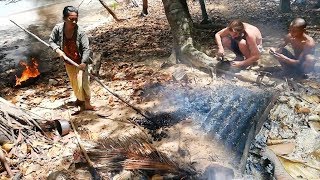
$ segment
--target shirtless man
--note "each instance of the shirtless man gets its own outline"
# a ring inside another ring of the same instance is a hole
[[[218,57],[222,57],[225,55],[224,48],[228,48],[236,54],[236,58],[232,61],[231,65],[235,67],[242,68],[248,67],[256,62],[260,58],[260,54],[262,50],[262,36],[260,30],[256,27],[250,24],[241,22],[240,20],[234,20],[229,23],[228,27],[225,28],[216,33],[215,37],[218,48]]]
[[[284,41],[277,49],[271,48],[270,53],[278,60],[282,67],[285,72],[300,75],[311,72],[313,70],[315,62],[314,51],[315,53],[315,42],[313,38],[306,34],[306,27],[307,25],[304,19],[300,18],[295,18],[291,23],[289,29],[289,33],[285,36]],[[290,43],[295,54],[293,54],[284,47]]]

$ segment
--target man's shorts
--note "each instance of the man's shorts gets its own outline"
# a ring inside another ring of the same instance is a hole
[[[239,41],[230,37],[231,43],[231,49],[236,55],[237,56],[243,57],[244,56],[240,50],[239,45],[238,46]],[[262,44],[258,45],[257,46],[257,47],[260,53],[262,53],[264,50]]]
[[[231,44],[231,49],[236,55],[237,56],[243,57],[244,56],[240,50],[239,45],[238,46],[239,41],[234,39],[235,38],[231,38],[230,36]]]

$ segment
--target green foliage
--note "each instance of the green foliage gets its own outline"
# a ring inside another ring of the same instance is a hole
[[[119,3],[115,1],[114,1],[112,2],[111,3],[111,7],[114,11],[119,5]]]

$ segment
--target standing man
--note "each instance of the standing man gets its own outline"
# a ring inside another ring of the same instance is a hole
[[[282,67],[285,72],[296,75],[303,75],[310,72],[314,69],[315,59],[314,52],[315,54],[315,42],[313,38],[306,34],[306,30],[307,24],[305,20],[301,18],[295,18],[291,23],[289,29],[289,33],[285,37],[283,42],[277,49],[271,48],[270,53],[278,60]],[[289,44],[292,46],[293,54],[285,48]]]
[[[218,57],[223,57],[225,54],[225,48],[228,48],[236,54],[236,58],[232,61],[231,65],[235,67],[241,68],[245,68],[255,63],[260,58],[260,54],[263,50],[262,45],[262,36],[260,30],[256,27],[250,24],[241,22],[240,20],[234,20],[229,23],[228,27],[225,28],[216,33],[215,36],[216,42],[218,46]]]
[[[80,111],[89,110],[95,110],[95,107],[90,104],[90,92],[88,71],[89,57],[90,52],[89,41],[87,36],[83,30],[77,25],[78,17],[78,11],[76,7],[70,6],[66,6],[63,10],[63,23],[58,24],[54,27],[50,36],[49,42],[51,47],[58,53],[61,58],[66,59],[66,57],[72,59],[75,63],[80,64],[78,68],[71,64],[65,60],[65,65],[66,69],[72,88],[77,99],[75,102],[75,106],[80,106]]]

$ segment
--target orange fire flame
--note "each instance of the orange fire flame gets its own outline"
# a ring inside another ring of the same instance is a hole
[[[33,63],[29,66],[25,61],[20,61],[19,63],[20,65],[25,67],[23,72],[22,73],[21,77],[19,79],[16,75],[16,84],[15,86],[21,85],[21,82],[28,80],[27,79],[36,77],[41,74],[40,73],[38,69],[38,63],[37,63],[35,58],[32,58],[31,62]]]

